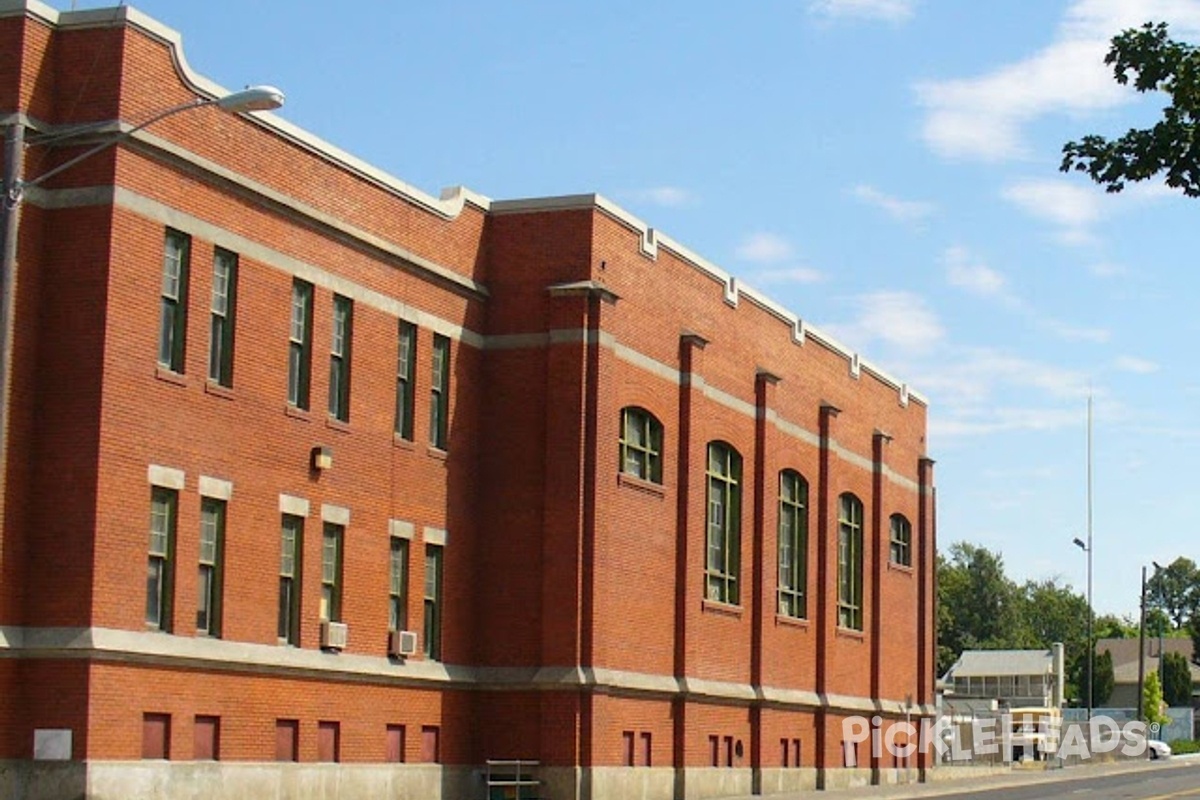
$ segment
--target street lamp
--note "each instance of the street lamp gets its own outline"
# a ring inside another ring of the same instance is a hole
[[[117,132],[102,142],[31,180],[23,180],[24,152],[24,122],[19,120],[9,125],[5,137],[5,153],[3,181],[0,191],[0,498],[6,494],[7,440],[14,304],[13,291],[19,228],[19,209],[26,189],[38,185],[98,153],[131,138],[134,133],[167,117],[193,109],[212,106],[231,113],[272,110],[284,105],[284,93],[270,85],[257,85],[217,98],[200,98],[161,110],[137,125]],[[96,129],[94,125],[83,125],[65,135],[80,134]]]
[[[1093,681],[1094,659],[1093,626],[1092,586],[1092,546],[1077,537],[1072,542],[1086,554],[1087,560],[1087,599],[1088,609],[1087,632],[1087,664],[1086,683],[1087,717],[1090,724],[1093,710]]]

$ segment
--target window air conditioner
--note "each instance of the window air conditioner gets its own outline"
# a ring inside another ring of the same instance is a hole
[[[389,644],[388,651],[391,656],[398,657],[408,657],[416,654],[418,645],[418,638],[416,632],[401,630],[390,631],[389,638]]]
[[[325,649],[336,650],[341,650],[346,647],[348,639],[348,626],[343,623],[327,621],[322,621],[321,626],[321,641],[320,646]]]

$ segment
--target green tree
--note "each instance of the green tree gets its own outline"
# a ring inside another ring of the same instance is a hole
[[[1186,657],[1180,653],[1170,652],[1164,655],[1162,666],[1163,674],[1163,695],[1166,703],[1170,706],[1191,706],[1192,692],[1191,670]]]
[[[1158,569],[1146,583],[1148,605],[1166,612],[1174,629],[1182,629],[1187,625],[1200,602],[1200,571],[1195,562],[1188,558],[1180,556],[1163,569]],[[1199,140],[1196,147],[1200,147]]]
[[[1055,579],[1040,581],[1027,581],[1020,590],[1018,608],[1018,623],[1007,646],[1034,649],[1048,648],[1055,642],[1064,643],[1066,675],[1065,694],[1070,697],[1085,697],[1088,643],[1086,638],[1088,614],[1088,606],[1085,598],[1070,586],[1061,584]]]
[[[1095,657],[1094,665],[1092,703],[1093,708],[1102,707],[1108,702],[1113,692],[1115,681],[1112,652],[1106,649]]]
[[[1114,614],[1105,614],[1097,617],[1094,622],[1094,634],[1096,639],[1112,638],[1116,639],[1137,638],[1139,634],[1139,624],[1137,620],[1128,616],[1120,617]]]
[[[1143,713],[1145,721],[1149,724],[1167,725],[1171,719],[1162,711],[1163,697],[1158,677],[1157,672],[1150,672],[1145,678],[1143,689]]]
[[[1126,30],[1113,38],[1104,62],[1112,67],[1117,82],[1127,86],[1132,72],[1134,88],[1140,93],[1160,91],[1169,96],[1170,104],[1163,109],[1162,119],[1151,128],[1130,130],[1118,138],[1110,140],[1098,135],[1089,135],[1064,145],[1060,169],[1065,172],[1073,169],[1084,172],[1110,192],[1120,192],[1127,182],[1145,180],[1165,171],[1165,183],[1193,197],[1200,196],[1200,51],[1193,45],[1170,40],[1166,23],[1147,23],[1140,28]]]
[[[964,650],[1018,647],[1024,627],[1021,619],[1019,589],[1005,574],[1002,557],[984,548],[960,541],[950,546],[948,559],[939,558],[937,570],[938,590],[938,675],[944,674]]]

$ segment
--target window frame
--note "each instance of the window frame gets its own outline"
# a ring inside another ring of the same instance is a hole
[[[422,638],[423,651],[426,658],[440,662],[442,654],[442,641],[444,588],[444,546],[427,543],[425,549],[425,568],[423,598],[423,606],[424,612]]]
[[[158,365],[181,376],[185,371],[187,328],[188,292],[190,281],[191,235],[168,227],[165,232],[163,258],[160,276],[160,319],[158,349]]]
[[[175,543],[177,535],[179,490],[152,485],[151,499],[150,542],[148,548],[148,560],[146,614],[145,619],[148,628],[170,633],[173,628],[173,617],[175,573]],[[164,519],[164,530],[156,530],[157,519]],[[156,549],[156,538],[162,538],[162,549]],[[156,563],[158,567],[157,575],[152,576]],[[159,513],[160,502],[163,510]]]
[[[742,459],[738,451],[726,442],[710,442],[707,449],[706,474],[706,539],[705,562],[705,598],[711,601],[736,606],[740,604],[741,483]],[[714,518],[714,510],[720,518]]]
[[[201,497],[200,547],[198,578],[198,599],[196,625],[199,634],[217,638],[221,637],[223,596],[224,546],[227,518],[227,501],[218,498]],[[207,540],[211,533],[211,541]]]
[[[395,421],[394,433],[402,439],[408,441],[413,441],[416,362],[417,334],[417,326],[413,323],[400,318],[398,325],[397,375]]]
[[[656,416],[641,406],[627,406],[621,410],[621,423],[619,441],[619,471],[624,474],[659,485],[663,482],[662,473],[663,426]]]
[[[777,528],[778,584],[778,613],[788,618],[807,619],[808,545],[808,483],[798,471],[786,468],[779,475],[779,502]]]
[[[448,415],[451,353],[450,338],[439,334],[434,334],[432,345],[431,374],[430,431],[430,445],[443,451],[447,449],[448,427]]]
[[[332,326],[330,346],[329,399],[328,415],[341,422],[348,423],[350,419],[350,403],[352,372],[351,368],[352,352],[354,301],[350,298],[342,295],[334,294],[333,301]]]
[[[322,531],[322,558],[320,620],[328,622],[342,622],[342,601],[343,587],[345,526],[325,520]]]
[[[891,514],[889,526],[889,555],[890,563],[911,568],[912,564],[912,529],[911,524],[905,516],[899,513]]]
[[[400,536],[391,536],[389,546],[389,631],[407,631],[408,617],[409,558],[410,544],[408,539]]]
[[[862,502],[853,493],[843,493],[839,498],[838,537],[838,626],[848,630],[863,631],[863,531],[864,519]]]
[[[303,566],[303,546],[305,517],[284,512],[281,516],[280,531],[280,540],[279,601],[277,623],[277,636],[280,641],[293,646],[300,646],[300,631]],[[290,570],[285,569],[290,558]],[[294,525],[293,529],[289,531],[289,524]],[[289,532],[291,538],[289,554]]]
[[[226,388],[232,388],[236,321],[237,290],[239,259],[237,253],[216,246],[213,258],[213,280],[210,310],[210,341],[208,380]],[[224,295],[218,291],[224,282]],[[221,276],[222,267],[226,270],[225,277]]]
[[[311,401],[312,353],[312,329],[314,297],[314,285],[298,278],[293,278],[292,287],[289,326],[288,389],[288,405],[303,411],[309,410]]]

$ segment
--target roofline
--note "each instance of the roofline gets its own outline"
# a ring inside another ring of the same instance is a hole
[[[244,116],[302,149],[353,174],[398,197],[449,220],[459,216],[468,203],[485,212],[500,214],[567,210],[598,209],[641,235],[642,253],[654,261],[661,246],[724,286],[724,301],[735,308],[743,297],[790,327],[792,342],[801,345],[809,338],[847,361],[850,376],[856,380],[864,370],[883,384],[897,390],[900,406],[906,406],[911,399],[928,408],[928,398],[831,336],[669,236],[661,233],[628,211],[598,193],[496,201],[462,186],[447,187],[436,198],[270,112],[246,112]],[[181,80],[197,95],[212,99],[224,96],[230,91],[196,71],[187,63],[181,33],[135,8],[123,5],[113,7],[60,12],[40,0],[0,0],[0,18],[28,16],[60,29],[123,26],[132,26],[167,45]]]

